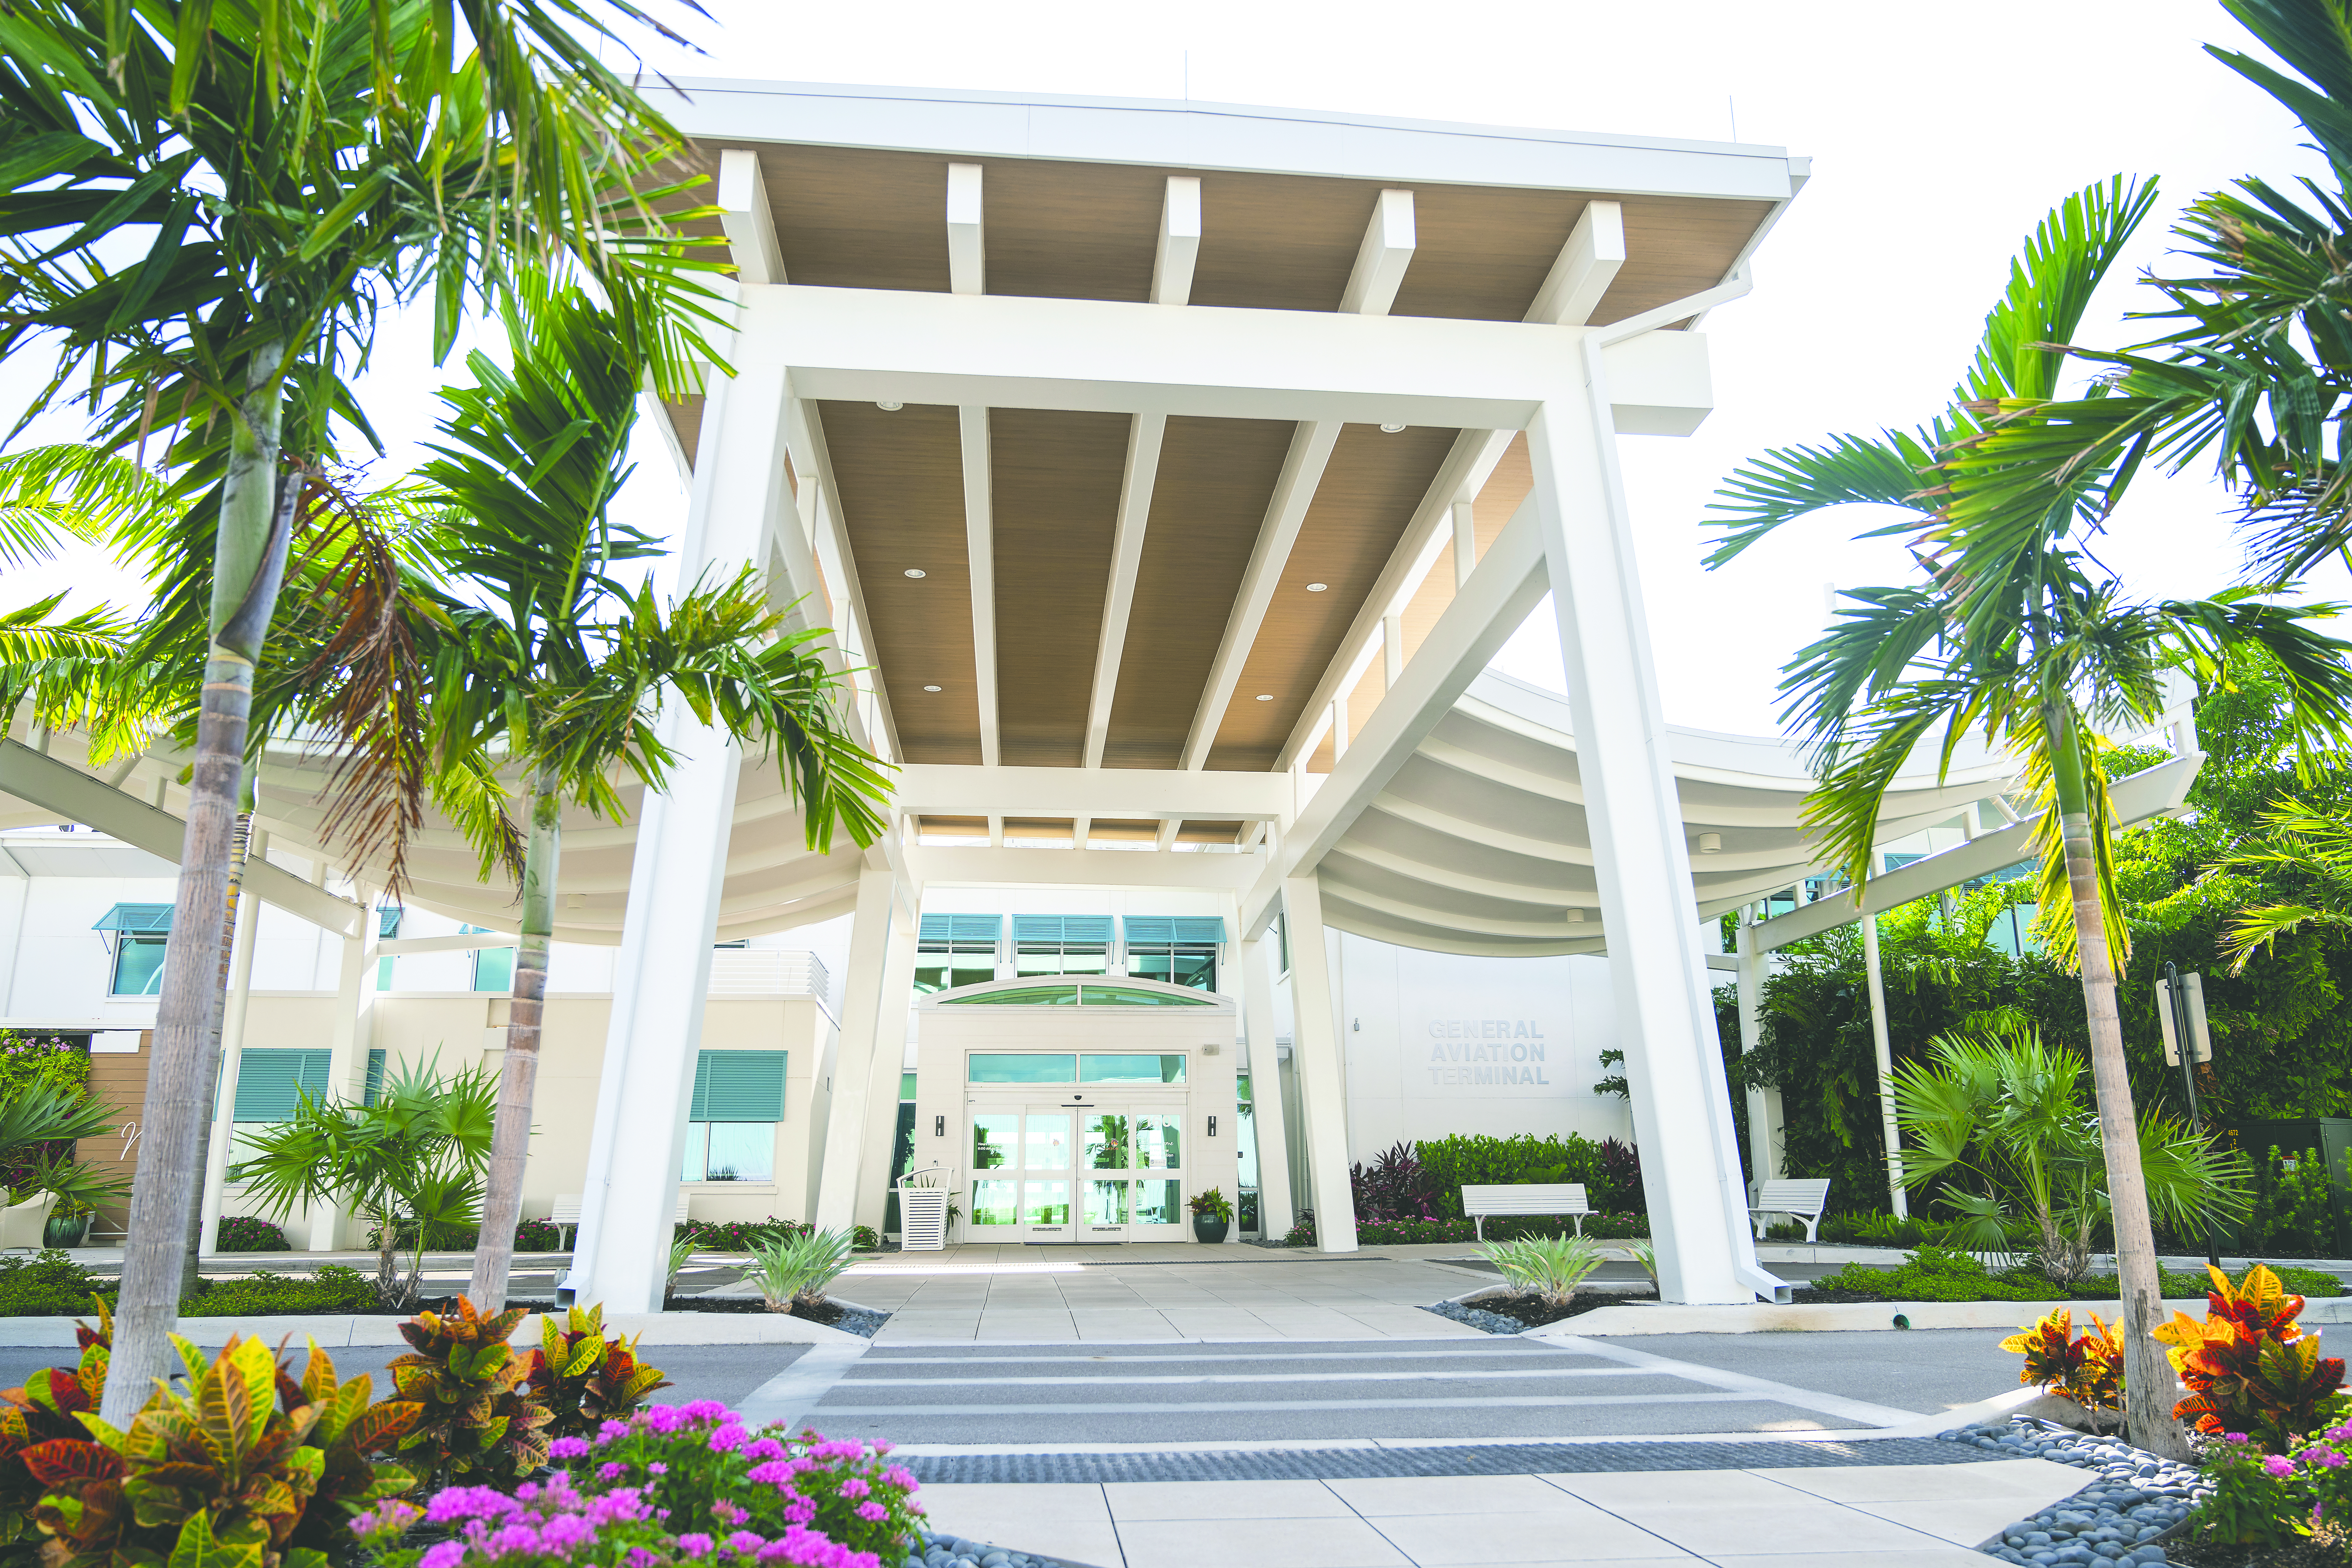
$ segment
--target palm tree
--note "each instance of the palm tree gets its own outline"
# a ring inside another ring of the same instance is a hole
[[[2252,891],[2272,896],[2263,902],[2242,904],[2221,946],[2221,956],[2231,961],[2231,973],[2242,973],[2258,952],[2269,949],[2278,938],[2312,927],[2352,929],[2352,826],[2342,816],[2287,795],[2260,814],[2261,837],[2241,845],[2235,853],[2213,866],[2203,880],[2226,883],[2245,878]]]
[[[2053,952],[2080,964],[2134,1387],[2165,1387],[2169,1369],[2147,1331],[2161,1319],[2160,1286],[2115,992],[2115,966],[2128,945],[2114,889],[2105,761],[2114,733],[2150,728],[2161,706],[2158,674],[2168,659],[2214,679],[2230,658],[2254,648],[2277,661],[2295,724],[2340,732],[2352,720],[2351,648],[2301,624],[2332,606],[2281,606],[2240,589],[2198,601],[2128,602],[2079,539],[2113,507],[2121,481],[2115,467],[2085,466],[1990,528],[1965,529],[1938,508],[1947,499],[1937,458],[1979,439],[1979,416],[2000,395],[2048,396],[2089,295],[2149,204],[2121,179],[2070,196],[2029,238],[1952,408],[1913,441],[1843,437],[1827,447],[1784,449],[1736,474],[1723,491],[1735,536],[1715,553],[1717,564],[1787,520],[1839,501],[1873,500],[1906,507],[1913,518],[1878,531],[1910,531],[1924,580],[1912,585],[1853,589],[1834,627],[1795,657],[1782,682],[1789,723],[1811,753],[1819,782],[1806,810],[1830,857],[1866,894],[1885,791],[1919,748],[1933,743],[1945,762],[1970,731],[2018,759],[2043,804],[2036,836],[2043,921]],[[2145,1447],[2179,1444],[2159,1401],[2144,1400],[2131,1413],[2132,1439]]]
[[[802,806],[809,845],[829,849],[838,828],[863,847],[882,832],[883,766],[851,740],[834,710],[837,679],[813,647],[824,631],[785,632],[749,567],[725,584],[693,584],[665,609],[648,581],[634,592],[610,574],[616,563],[661,552],[659,541],[610,520],[607,506],[627,475],[626,452],[643,376],[625,314],[600,309],[576,289],[519,287],[506,312],[511,371],[477,352],[467,361],[478,384],[445,391],[442,455],[421,470],[450,501],[436,543],[442,565],[488,603],[448,602],[420,655],[430,668],[422,731],[432,755],[428,792],[481,853],[484,877],[502,859],[518,880],[521,908],[509,1032],[471,1297],[488,1310],[504,1301],[528,1143],[560,859],[560,812],[567,801],[606,818],[625,811],[614,780],[623,767],[657,792],[673,760],[650,721],[665,700],[685,700],[700,721],[774,752],[786,786]],[[509,809],[509,779],[522,794],[521,823]]]
[[[213,570],[202,611],[209,647],[179,888],[151,1074],[145,1149],[134,1194],[106,1418],[124,1424],[166,1368],[203,1105],[204,1049],[256,665],[261,658],[305,482],[330,450],[330,422],[365,423],[341,374],[366,356],[379,309],[431,292],[439,353],[453,342],[467,301],[513,268],[581,268],[615,297],[652,296],[649,366],[662,387],[685,384],[688,260],[641,189],[678,139],[595,55],[614,18],[650,21],[630,0],[330,0],[220,7],[201,0],[14,0],[0,33],[0,99],[11,188],[0,230],[0,354],[43,332],[63,341],[58,385],[87,369],[102,445],[127,446],[167,426],[167,462],[204,479]],[[131,225],[152,234],[143,257],[118,268],[104,241]]]

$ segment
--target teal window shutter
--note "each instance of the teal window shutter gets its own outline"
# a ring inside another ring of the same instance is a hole
[[[1108,944],[1111,933],[1111,919],[1108,916],[1045,915],[1014,915],[1013,920],[1015,942],[1047,945],[1066,944]]]
[[[690,1121],[768,1123],[783,1121],[787,1051],[707,1050],[698,1053]]]
[[[918,937],[921,942],[996,943],[1001,932],[1003,917],[998,915],[945,914],[929,914],[921,917]]]
[[[1227,940],[1225,923],[1221,917],[1161,917],[1130,916],[1124,919],[1125,937],[1128,945],[1191,944],[1222,943]]]
[[[326,1098],[331,1055],[327,1050],[248,1049],[242,1053],[233,1120],[239,1122],[280,1121],[289,1120],[298,1109],[301,1095],[306,1089],[314,1100]],[[372,1052],[371,1082],[377,1064]]]
[[[373,1107],[381,1096],[385,1068],[386,1051],[381,1047],[369,1049],[363,1099],[363,1104]]]
[[[165,903],[116,903],[90,929],[103,932],[156,935],[167,934],[172,928],[173,905]]]

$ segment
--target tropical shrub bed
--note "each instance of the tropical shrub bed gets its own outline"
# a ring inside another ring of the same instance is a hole
[[[280,1252],[292,1250],[291,1246],[278,1224],[259,1216],[225,1215],[218,1220],[215,1250],[224,1253]]]
[[[1963,1301],[1990,1300],[2116,1300],[2120,1292],[2115,1275],[2084,1275],[2062,1286],[2031,1268],[1989,1268],[1977,1255],[1949,1248],[1925,1246],[1906,1255],[1902,1263],[1891,1268],[1853,1262],[1797,1291],[1797,1300],[1849,1300]],[[2282,1268],[2273,1273],[2305,1296],[2338,1296],[2347,1293],[2344,1282],[2335,1275],[2310,1269]],[[2168,1298],[2193,1297],[2207,1292],[2207,1279],[2197,1274],[2167,1270],[2162,1273],[2163,1291]]]
[[[878,1445],[755,1429],[717,1402],[648,1407],[647,1395],[668,1384],[622,1340],[605,1336],[597,1310],[545,1319],[537,1349],[509,1343],[521,1310],[484,1317],[463,1301],[453,1314],[421,1313],[401,1327],[413,1350],[390,1366],[393,1388],[379,1401],[368,1375],[341,1379],[316,1345],[298,1367],[256,1339],[235,1339],[214,1358],[175,1339],[190,1373],[184,1392],[160,1390],[124,1434],[94,1434],[79,1420],[103,1399],[113,1327],[101,1306],[97,1326],[80,1325],[79,1364],[39,1373],[0,1397],[0,1554],[15,1564],[179,1563],[211,1568],[322,1568],[360,1556],[388,1568],[548,1564],[627,1568],[691,1561],[856,1568],[898,1563],[919,1534],[917,1481]]]
[[[377,1290],[366,1276],[347,1267],[328,1265],[310,1276],[286,1276],[262,1271],[244,1279],[204,1281],[199,1289],[182,1298],[179,1311],[184,1318],[365,1312],[380,1310]],[[31,1258],[0,1257],[0,1316],[74,1316],[90,1311],[94,1300],[111,1307],[117,1288],[114,1280],[92,1274],[65,1252],[51,1249]]]
[[[1595,1141],[1575,1134],[1538,1138],[1525,1134],[1506,1138],[1467,1134],[1395,1146],[1370,1167],[1357,1166],[1351,1173],[1360,1222],[1368,1217],[1463,1218],[1459,1189],[1465,1184],[1574,1184],[1585,1185],[1588,1204],[1597,1211],[1640,1213],[1646,1209],[1636,1152],[1615,1139]]]
[[[676,1224],[674,1234],[679,1240],[691,1240],[697,1249],[734,1253],[752,1253],[772,1241],[803,1234],[812,1228],[807,1225],[770,1215],[765,1220],[718,1222],[689,1220]]]
[[[1359,1245],[1370,1246],[1470,1243],[1479,1238],[1475,1222],[1462,1218],[1369,1224],[1359,1221]],[[1569,1216],[1492,1216],[1486,1221],[1484,1235],[1486,1239],[1506,1240],[1522,1237],[1561,1237],[1578,1234]],[[1649,1220],[1646,1213],[1594,1214],[1582,1216],[1581,1235],[1601,1240],[1638,1238],[1649,1236]],[[1311,1230],[1305,1240],[1288,1242],[1295,1246],[1313,1246]]]

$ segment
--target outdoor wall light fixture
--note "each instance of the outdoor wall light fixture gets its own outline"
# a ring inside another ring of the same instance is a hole
[[[935,1115],[934,1123],[934,1136],[940,1138],[946,1137],[945,1115]]]
[[[1709,854],[1720,852],[1722,846],[1722,838],[1719,833],[1708,832],[1700,834],[1697,837],[1697,847],[1700,852]]]
[[[878,409],[885,412],[896,412],[900,410],[904,405],[901,401],[892,400],[879,400],[877,405]]]
[[[909,579],[924,579],[927,575],[927,572],[919,568],[910,568],[905,570],[903,574]]]
[[[1212,1114],[1207,1118],[1206,1135],[1212,1138],[1216,1137],[1217,1126],[1217,1116]]]

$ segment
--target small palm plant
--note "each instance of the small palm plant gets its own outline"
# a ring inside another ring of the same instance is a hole
[[[1913,1191],[1935,1186],[1936,1201],[1957,1217],[1948,1235],[1954,1245],[1981,1252],[2023,1251],[2029,1264],[2057,1285],[2069,1285],[2087,1273],[2095,1229],[2110,1215],[2109,1174],[2099,1116],[2082,1091],[2086,1065],[2074,1051],[2047,1044],[2021,1011],[2004,1009],[1968,1016],[1959,1028],[1932,1040],[1927,1061],[1905,1061],[1895,1069],[1895,1096],[1905,1142],[1902,1180]],[[2200,1233],[2214,1220],[2243,1216],[2252,1176],[2243,1157],[2151,1110],[2139,1114],[2137,1154],[2153,1215],[2170,1229]]]
[[[1559,1310],[1570,1305],[1578,1286],[1604,1261],[1602,1250],[1595,1241],[1580,1236],[1531,1237],[1483,1245],[1483,1253],[1517,1291],[1535,1294],[1546,1308]]]
[[[806,1232],[767,1239],[755,1248],[748,1276],[762,1294],[771,1311],[788,1312],[797,1308],[814,1310],[824,1304],[826,1288],[848,1267],[854,1252],[854,1237],[850,1231],[814,1229]]]

